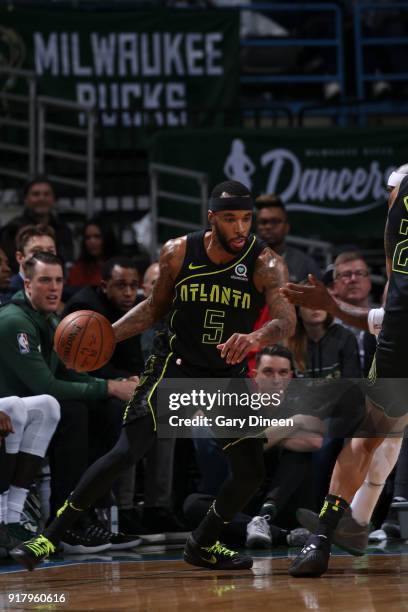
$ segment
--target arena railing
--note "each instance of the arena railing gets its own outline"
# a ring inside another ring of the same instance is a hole
[[[85,179],[73,178],[63,174],[55,174],[47,173],[49,179],[54,182],[85,190],[86,196],[86,211],[88,217],[92,216],[94,199],[95,183],[94,177],[95,155],[95,113],[94,108],[58,98],[41,96],[37,98],[38,120],[38,173],[44,173],[46,169],[46,157],[77,163],[85,170]],[[50,133],[67,135],[76,138],[85,139],[85,153],[69,152],[64,149],[51,147],[46,144],[47,137]],[[68,111],[77,115],[81,112],[85,119],[85,128],[80,128],[65,124],[60,120],[56,123],[46,118],[51,107],[60,111]]]
[[[340,7],[333,3],[301,3],[292,2],[288,3],[269,3],[240,5],[241,15],[243,11],[261,12],[263,14],[270,14],[275,17],[278,12],[316,14],[326,13],[332,18],[333,36],[310,37],[282,36],[258,37],[250,36],[241,39],[241,48],[277,48],[284,51],[291,47],[325,49],[334,49],[335,67],[332,73],[323,72],[312,74],[281,74],[274,74],[270,72],[257,70],[255,74],[241,74],[241,84],[248,84],[296,84],[319,83],[323,84],[333,82],[338,82],[340,90],[340,98],[344,98],[345,90],[344,57],[343,40],[343,16]]]
[[[161,224],[167,227],[174,227],[191,231],[202,229],[207,223],[208,197],[209,183],[207,173],[194,171],[164,164],[152,163],[149,165],[150,185],[151,211],[151,235],[150,252],[153,262],[157,259],[159,244],[159,233]],[[191,222],[181,219],[164,215],[160,213],[159,204],[159,198],[172,202],[183,203],[192,206],[198,214],[199,221],[195,222]],[[160,179],[165,175],[169,175],[191,180],[197,184],[199,191],[199,196],[193,196],[160,188]]]
[[[23,156],[19,165],[20,169],[10,167],[0,166],[0,175],[26,180],[35,175],[36,167],[36,137],[35,126],[37,79],[33,71],[11,68],[4,66],[0,68],[0,76],[7,75],[7,80],[0,93],[0,99],[2,106],[0,120],[0,126],[14,128],[23,134],[24,144],[17,144],[15,138],[9,139],[2,128],[2,136],[0,144],[0,150],[7,154],[15,154]],[[15,82],[18,78],[24,81],[27,87],[27,95],[7,92],[7,81]],[[22,105],[24,118],[15,118],[15,106],[13,106],[13,113],[9,112],[9,102],[14,104]]]
[[[408,80],[408,71],[400,72],[396,70],[385,72],[376,69],[370,71],[365,69],[365,52],[371,50],[375,55],[380,47],[380,53],[384,54],[386,50],[395,47],[408,46],[408,36],[370,36],[364,33],[365,21],[364,17],[369,12],[373,13],[370,18],[375,16],[379,17],[386,12],[391,13],[394,19],[405,22],[405,30],[408,30],[408,2],[389,2],[383,3],[359,2],[355,4],[353,17],[354,25],[356,80],[356,91],[359,101],[368,99],[367,90],[367,84],[372,84],[380,81],[393,83],[397,82],[406,84]],[[407,102],[387,102],[372,103],[360,106],[359,119],[359,124],[364,125],[369,114],[387,115],[399,113],[406,114],[408,110]]]

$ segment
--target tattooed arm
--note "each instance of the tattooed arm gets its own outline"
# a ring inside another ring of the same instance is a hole
[[[269,313],[271,320],[254,333],[256,334],[258,343],[258,349],[275,343],[294,334],[296,325],[296,316],[295,309],[288,302],[284,296],[280,293],[280,288],[288,281],[288,274],[287,267],[282,258],[268,248],[263,251],[257,260],[255,269],[254,280],[256,287],[265,293],[265,297]]]
[[[167,242],[164,246],[161,252],[159,262],[159,275],[153,287],[152,294],[147,298],[129,311],[112,325],[118,342],[145,331],[169,312],[172,303],[174,287],[174,282],[181,268],[185,253],[186,245],[186,237],[181,237]]]
[[[225,343],[217,346],[221,351],[221,357],[225,358],[228,364],[235,364],[241,362],[249,352],[275,343],[294,334],[296,323],[296,316],[294,307],[289,303],[279,290],[288,279],[287,267],[281,257],[274,253],[271,249],[267,248],[259,256],[255,266],[253,281],[256,287],[260,292],[264,292],[271,320],[261,328],[248,334],[235,333]]]

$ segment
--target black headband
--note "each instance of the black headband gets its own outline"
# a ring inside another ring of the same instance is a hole
[[[210,198],[209,203],[209,210],[214,212],[227,211],[240,210],[244,210],[253,211],[253,199],[249,196],[233,196],[231,197],[214,197]]]

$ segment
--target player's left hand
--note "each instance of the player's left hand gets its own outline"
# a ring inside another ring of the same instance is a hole
[[[249,352],[258,348],[258,341],[257,336],[253,334],[255,333],[245,334],[234,333],[225,343],[217,345],[217,349],[221,351],[221,357],[225,359],[227,364],[235,365],[236,364],[242,362]]]
[[[0,437],[5,437],[10,433],[14,433],[14,431],[11,420],[8,414],[2,411],[0,411]]]

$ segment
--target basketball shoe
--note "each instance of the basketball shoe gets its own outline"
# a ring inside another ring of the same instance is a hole
[[[295,577],[318,577],[327,571],[330,557],[330,544],[326,537],[321,535],[311,535],[297,557],[295,559],[289,569],[289,574]]]
[[[55,547],[52,542],[42,535],[39,535],[17,546],[10,551],[10,556],[30,571],[31,571],[51,554],[55,552]]]
[[[356,521],[353,517],[350,509],[346,509],[333,534],[333,543],[337,546],[353,555],[358,556],[364,555],[368,545],[369,529],[369,525],[362,525]],[[319,515],[307,509],[301,508],[297,510],[296,515],[299,522],[303,527],[314,533],[317,529],[319,521]]]
[[[188,536],[184,551],[184,560],[189,564],[214,570],[230,570],[249,569],[253,566],[253,561],[251,557],[244,555],[240,555],[238,552],[230,550],[217,541],[213,546],[207,547],[202,547],[194,540],[192,536]]]

